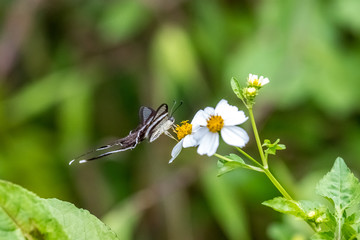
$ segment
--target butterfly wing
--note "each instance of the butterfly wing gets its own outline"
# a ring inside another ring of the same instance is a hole
[[[145,135],[146,125],[151,122],[154,117],[156,112],[151,108],[142,106],[139,111],[140,124],[134,130],[130,131],[129,135],[125,137],[91,151],[88,152],[72,160],[69,164],[76,162],[82,163],[98,159],[118,152],[124,151],[135,148],[137,144],[143,140]]]
[[[140,122],[138,126],[129,133],[130,134],[134,133],[132,132],[138,132],[136,131],[142,130],[151,122],[154,117],[156,113],[156,111],[149,107],[141,106],[139,110],[139,116]]]
[[[149,107],[143,106],[141,106],[139,112],[140,124],[144,125],[146,122],[150,120],[155,116],[156,112],[155,110]]]
[[[72,160],[69,164],[71,164],[76,161],[77,162],[82,163],[94,160],[116,153],[124,151],[135,148],[137,145],[139,143],[150,136],[150,142],[156,140],[160,135],[166,131],[173,125],[174,119],[170,120],[168,114],[168,108],[167,104],[162,104],[156,111],[151,108],[142,106],[139,111],[140,124],[134,130],[130,131],[129,135],[123,138],[117,140],[111,143],[86,153]]]
[[[163,104],[159,106],[159,107],[156,111],[154,118],[148,127],[145,134],[145,137],[149,138],[149,141],[152,142],[156,140],[159,136],[168,130],[172,127],[175,120],[174,118],[169,116],[168,110],[168,106],[167,104]]]
[[[140,141],[137,140],[138,136],[138,132],[135,132],[131,133],[127,136],[123,138],[117,140],[113,142],[96,149],[86,153],[72,160],[69,164],[69,165],[75,162],[83,163],[98,159],[112,154],[124,151],[135,148],[136,146]]]

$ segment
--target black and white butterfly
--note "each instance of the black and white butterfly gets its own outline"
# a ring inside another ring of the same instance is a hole
[[[124,151],[135,148],[137,145],[139,143],[145,139],[149,139],[149,143],[155,141],[160,135],[164,133],[173,139],[173,137],[168,131],[169,129],[174,127],[174,122],[175,120],[173,116],[169,115],[168,110],[168,104],[161,104],[156,111],[149,107],[142,106],[139,111],[140,123],[134,130],[130,131],[129,135],[123,138],[117,140],[112,143],[106,145],[84,154],[70,161],[69,165],[76,161],[80,163],[83,163],[94,160],[119,152]]]

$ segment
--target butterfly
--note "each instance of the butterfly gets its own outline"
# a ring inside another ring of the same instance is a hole
[[[82,155],[70,161],[69,165],[76,161],[79,163],[83,163],[91,161],[116,153],[124,151],[135,148],[138,144],[145,139],[149,139],[149,143],[155,141],[160,135],[164,133],[169,137],[174,138],[168,131],[169,129],[174,127],[175,120],[173,116],[169,115],[168,108],[168,104],[161,104],[157,110],[144,106],[140,107],[139,114],[140,124],[125,137],[117,140],[109,144],[100,147]],[[99,154],[98,152],[103,152]]]

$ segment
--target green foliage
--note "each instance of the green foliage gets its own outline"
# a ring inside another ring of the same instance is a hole
[[[73,204],[55,199],[43,199],[17,185],[4,181],[0,181],[0,239],[35,239],[70,239],[118,239],[115,234],[110,229],[94,216],[85,210],[76,208]]]
[[[303,212],[301,208],[297,202],[293,200],[289,200],[282,197],[279,197],[263,202],[264,205],[272,208],[277,211],[286,214],[290,214],[299,217],[304,217],[305,213]]]
[[[285,150],[286,148],[287,147],[283,144],[278,144],[280,141],[280,139],[278,139],[273,143],[271,143],[271,141],[267,139],[265,139],[264,142],[263,147],[267,147],[267,149],[265,149],[265,154],[269,154],[276,155],[276,151],[279,150]]]
[[[358,179],[357,179],[346,165],[342,158],[337,158],[333,167],[329,173],[325,175],[323,179],[321,179],[316,188],[316,193],[332,201],[332,203],[335,207],[336,212],[340,217],[344,211],[353,205],[358,204],[360,199],[360,184]]]
[[[231,87],[236,96],[240,99],[243,99],[241,92],[241,88],[239,83],[238,80],[233,77],[231,79]]]
[[[229,155],[225,157],[231,160],[226,160],[222,159],[218,160],[218,164],[217,164],[219,168],[218,176],[220,176],[233,170],[239,168],[246,167],[246,165],[243,159],[237,155],[235,154],[229,154]]]
[[[337,158],[331,171],[324,176],[319,182],[316,188],[316,193],[331,201],[332,208],[329,208],[317,202],[309,201],[296,201],[287,199],[280,197],[264,202],[263,204],[279,212],[295,216],[301,218],[311,226],[316,233],[312,237],[311,239],[338,239],[354,239],[359,236],[359,213],[351,213],[350,208],[352,206],[358,205],[360,201],[359,195],[360,193],[360,184],[358,179],[354,176],[346,165],[342,158]]]
[[[132,37],[139,32],[144,29],[149,20],[149,12],[147,8],[139,1],[133,1],[125,0],[127,1],[114,2],[110,4],[103,10],[102,15],[98,23],[98,28],[100,32],[102,37],[108,42],[113,43],[120,42]]]
[[[262,170],[256,167],[246,164],[243,159],[239,156],[235,154],[229,154],[229,155],[222,157],[219,159],[217,165],[219,169],[218,174],[218,176],[222,176],[224,174],[232,171],[238,168],[243,168],[258,171],[262,171]]]

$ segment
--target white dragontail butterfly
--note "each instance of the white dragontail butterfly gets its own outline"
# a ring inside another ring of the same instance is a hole
[[[175,120],[173,116],[169,115],[168,110],[168,104],[161,104],[156,111],[149,107],[142,106],[139,111],[140,123],[134,130],[130,131],[129,135],[123,138],[117,140],[111,143],[106,145],[84,154],[70,161],[69,165],[76,161],[79,163],[83,163],[98,159],[112,154],[124,151],[135,148],[137,145],[139,143],[145,139],[149,139],[149,143],[155,141],[160,135],[164,133],[173,139],[173,136],[167,131],[174,126],[174,122]]]

